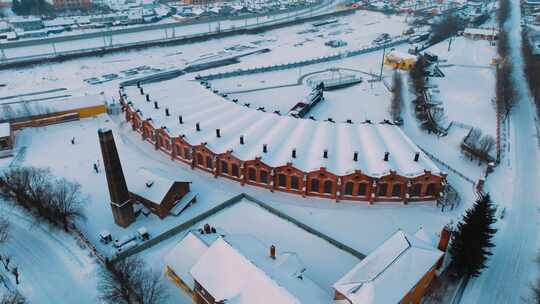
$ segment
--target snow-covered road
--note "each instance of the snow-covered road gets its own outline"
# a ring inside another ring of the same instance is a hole
[[[97,303],[96,294],[96,276],[97,266],[84,249],[80,249],[72,237],[56,230],[50,231],[41,225],[37,225],[24,216],[20,215],[18,211],[4,209],[0,212],[10,220],[10,240],[0,248],[2,254],[8,254],[11,258],[13,265],[18,265],[21,283],[18,287],[24,296],[32,303],[56,304],[61,303]],[[13,276],[5,274],[5,270],[1,266],[0,273],[11,278],[14,284]]]
[[[495,248],[489,262],[489,266],[480,277],[470,281],[461,303],[520,303],[530,295],[530,285],[537,272],[537,267],[534,261],[537,253],[538,217],[538,200],[540,196],[539,184],[540,160],[534,120],[534,106],[531,101],[523,74],[523,64],[521,54],[521,43],[519,1],[513,1],[512,5],[513,9],[509,23],[511,50],[516,74],[515,81],[518,86],[520,101],[510,118],[509,144],[510,148],[497,171],[490,179],[489,188],[494,197],[495,201],[507,209],[505,218],[498,223],[499,230],[495,238]]]

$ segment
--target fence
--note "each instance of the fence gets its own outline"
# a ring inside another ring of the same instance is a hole
[[[275,215],[324,240],[336,247],[360,259],[365,258],[365,255],[358,251],[334,239],[327,235],[320,232],[272,207],[244,193],[242,193],[227,200],[213,208],[196,216],[173,228],[145,242],[140,245],[127,250],[114,256],[113,261],[129,257],[154,246],[188,229],[197,223],[200,222],[224,209],[232,206],[244,199],[256,204],[256,205]]]
[[[358,49],[344,52],[322,57],[307,59],[306,60],[289,63],[266,66],[247,69],[240,69],[232,71],[206,75],[197,77],[198,79],[207,81],[208,80],[212,80],[253,74],[290,69],[315,64],[337,60],[352,57],[388,48],[407,42],[408,38],[406,37],[401,37],[398,39],[386,44],[369,47],[365,47]]]
[[[448,170],[455,174],[459,176],[468,182],[474,185],[475,183],[475,181],[470,178],[469,178],[443,161],[438,158],[430,153],[421,147],[419,145],[418,148],[424,152],[428,157],[437,162]]]

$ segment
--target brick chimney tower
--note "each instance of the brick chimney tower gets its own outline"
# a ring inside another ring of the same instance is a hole
[[[98,130],[99,137],[102,154],[111,201],[110,203],[114,219],[116,224],[124,228],[128,227],[131,223],[135,221],[135,214],[133,208],[133,203],[130,198],[127,186],[116,147],[113,135],[112,130],[103,128]]]

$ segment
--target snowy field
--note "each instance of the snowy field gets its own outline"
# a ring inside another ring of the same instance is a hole
[[[496,46],[490,45],[490,41],[480,40],[473,40],[463,37],[458,37],[451,40],[449,52],[449,42],[445,41],[433,46],[428,50],[438,55],[440,59],[446,61],[440,64],[445,77],[441,78],[432,78],[440,91],[438,98],[443,104],[448,121],[455,121],[479,128],[485,133],[496,137],[496,112],[493,100],[495,96],[495,66],[491,64],[496,55]]]

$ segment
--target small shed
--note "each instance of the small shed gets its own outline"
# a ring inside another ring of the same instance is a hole
[[[190,188],[190,182],[173,180],[157,175],[146,169],[138,169],[135,173],[126,175],[129,190],[133,200],[140,202],[143,205],[161,218],[164,218],[170,214],[172,208],[181,202],[183,198],[187,196],[191,197]]]

